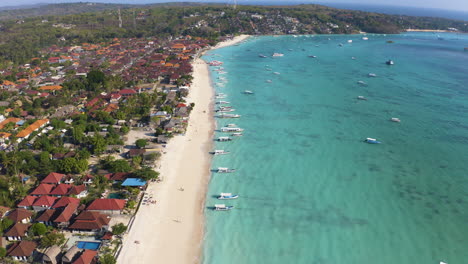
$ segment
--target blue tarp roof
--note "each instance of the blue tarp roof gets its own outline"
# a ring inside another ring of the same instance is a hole
[[[146,181],[143,180],[138,178],[127,178],[122,184],[122,186],[142,186],[146,185]]]

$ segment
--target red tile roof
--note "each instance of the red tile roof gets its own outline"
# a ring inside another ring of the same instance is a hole
[[[51,191],[54,187],[54,185],[46,184],[40,184],[34,191],[29,194],[34,195],[46,195],[50,194]]]
[[[85,249],[81,254],[72,264],[89,264],[96,263],[96,259],[95,258],[97,254],[97,251]]]
[[[72,185],[68,193],[68,195],[77,195],[86,190],[86,186],[83,184],[81,185]]]
[[[14,224],[12,228],[11,228],[6,232],[5,232],[3,236],[10,237],[24,237],[29,228],[30,228],[31,224],[15,223],[17,224]]]
[[[69,222],[69,221],[73,215],[77,210],[79,204],[71,203],[65,207],[61,213],[54,221],[55,222],[60,223],[65,222]]]
[[[66,174],[55,173],[57,172],[52,172],[41,181],[41,183],[45,183],[56,184],[60,182],[63,178],[65,175]]]
[[[52,207],[52,208],[57,209],[57,208],[66,207],[67,205],[72,203],[78,205],[80,204],[80,200],[78,198],[68,197],[61,197],[61,198],[56,201],[56,202]]]
[[[58,184],[50,193],[50,195],[58,195],[62,196],[67,194],[69,191],[71,187],[71,185],[67,184]]]
[[[73,223],[69,226],[70,229],[87,230],[94,230],[101,229],[104,225],[108,225],[111,219],[108,215],[101,214],[97,212],[84,211],[78,215],[75,219]]]
[[[125,207],[126,201],[121,199],[96,199],[85,209],[88,210],[121,210]]]
[[[48,222],[53,220],[57,215],[57,210],[51,209],[46,209],[48,210],[44,210],[42,214],[34,220],[37,222]]]
[[[129,177],[130,173],[126,172],[116,172],[118,173],[114,173],[111,177],[110,180],[115,181],[123,181]]]
[[[50,207],[53,205],[58,198],[50,196],[44,195],[42,196],[41,196],[34,202],[33,206]]]
[[[27,207],[32,206],[32,205],[34,202],[38,197],[36,196],[27,196],[16,206],[21,207]]]
[[[7,217],[15,222],[19,222],[32,216],[33,214],[33,213],[27,210],[20,208],[18,208],[8,214]]]
[[[14,244],[9,248],[7,252],[7,256],[27,257],[31,256],[36,248],[37,246],[36,242],[30,241],[21,241],[21,242]]]

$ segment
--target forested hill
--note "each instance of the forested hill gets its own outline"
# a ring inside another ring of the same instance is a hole
[[[214,40],[221,36],[229,34],[350,34],[362,31],[372,33],[398,33],[408,28],[419,29],[434,29],[445,30],[454,28],[464,32],[468,31],[467,22],[439,18],[417,17],[394,15],[388,15],[373,13],[338,9],[317,5],[277,6],[239,6],[235,8],[224,5],[218,5],[182,4],[178,3],[153,6],[144,6],[120,8],[121,22],[119,20],[118,4],[110,9],[98,12],[84,13],[57,16],[48,15],[19,19],[0,21],[0,62],[11,61],[15,63],[25,63],[37,55],[39,48],[55,44],[60,46],[71,45],[79,45],[84,42],[93,43],[104,42],[117,37],[137,37],[154,36],[162,38],[168,38],[181,35],[186,35],[206,37]],[[81,4],[60,4],[64,9],[87,4]]]

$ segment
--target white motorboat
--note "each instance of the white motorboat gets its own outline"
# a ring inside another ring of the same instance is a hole
[[[363,86],[368,86],[366,85],[368,84],[363,81],[358,81],[357,83]]]
[[[254,92],[249,90],[246,90],[242,93],[247,94],[254,94]]]
[[[374,138],[367,138],[363,141],[370,144],[380,144],[381,142]]]
[[[398,118],[391,118],[390,121],[395,122],[400,122],[402,121]]]
[[[231,169],[223,167],[218,167],[215,171],[215,172],[220,173],[231,173],[235,172],[235,169]]]
[[[217,109],[216,112],[223,113],[232,112],[236,110],[232,108],[219,108],[221,109]]]
[[[257,55],[261,58],[266,58],[268,57],[262,54]]]
[[[220,193],[220,196],[219,194],[218,199],[223,200],[233,199],[237,199],[239,196],[235,194],[234,195],[231,193]]]
[[[227,124],[226,127],[237,127],[237,125],[232,123],[231,124]]]
[[[310,55],[307,57],[313,58],[317,58],[317,56],[315,55]]]
[[[285,54],[279,53],[273,53],[272,57],[283,57],[284,55]]]
[[[367,98],[363,96],[358,96],[357,99],[360,100],[367,100]]]
[[[216,104],[230,104],[230,102],[226,101],[220,101],[216,102]]]
[[[368,37],[362,37],[362,40],[368,40]]]
[[[369,73],[368,76],[371,77],[376,77],[378,76],[374,73]]]
[[[385,62],[387,63],[385,64],[390,65],[394,65],[394,62],[391,60],[389,60]]]
[[[227,206],[224,204],[215,204],[214,210],[217,211],[226,211],[230,210],[234,208],[234,206]]]
[[[223,155],[231,153],[229,151],[221,150],[215,150],[211,152],[210,153],[210,154],[217,155]]]
[[[266,80],[267,83],[272,83],[272,80]]]
[[[222,132],[240,132],[244,131],[244,129],[236,127],[224,127],[219,130]]]
[[[273,72],[273,74],[278,75],[280,75],[280,72]]]
[[[353,42],[353,40],[349,40],[346,42],[351,43]]]
[[[220,137],[216,139],[217,141],[222,142],[232,141],[232,138],[228,137]]]

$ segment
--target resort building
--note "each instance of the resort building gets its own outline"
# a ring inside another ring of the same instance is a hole
[[[37,246],[36,242],[30,241],[22,241],[20,242],[12,245],[8,248],[7,252],[7,256],[12,257],[14,260],[19,261],[27,261],[27,259],[33,255]]]
[[[121,213],[125,206],[126,202],[125,200],[121,199],[96,199],[85,209],[88,211],[93,211],[98,212],[104,214],[121,214]]]

